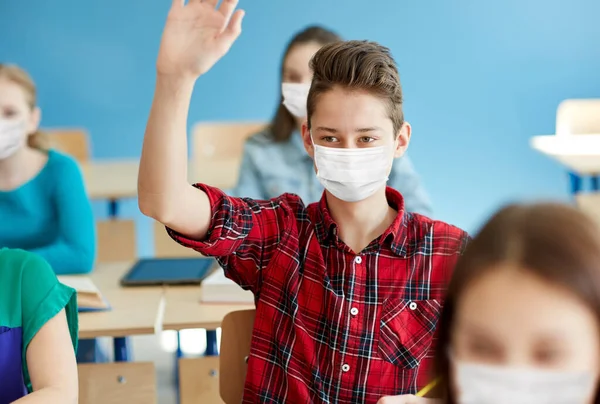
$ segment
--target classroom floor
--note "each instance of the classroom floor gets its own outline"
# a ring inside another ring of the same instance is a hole
[[[154,362],[156,370],[158,404],[177,404],[177,397],[176,386],[174,378],[176,339],[176,335],[171,332],[166,332],[159,335],[137,336],[130,338],[133,349],[133,360],[137,362]],[[100,338],[100,343],[103,347],[104,352],[108,352],[109,360],[113,361],[112,352],[112,338]]]
[[[175,379],[175,353],[177,345],[177,336],[175,331],[166,331],[158,335],[132,337],[133,353],[133,360],[141,362],[147,361],[154,362],[156,368],[158,393],[158,404],[177,404],[177,393]],[[180,333],[181,347],[184,354],[192,356],[199,355],[206,349],[206,337],[205,330],[197,330],[185,330]],[[220,339],[220,330],[218,330],[217,335],[218,343]]]
[[[157,379],[158,397],[157,404],[177,404],[175,381],[174,382],[175,354],[169,349],[168,351],[161,343],[161,336],[155,335],[149,336],[138,336],[133,338],[133,353],[135,361],[145,361],[154,362],[156,369]]]

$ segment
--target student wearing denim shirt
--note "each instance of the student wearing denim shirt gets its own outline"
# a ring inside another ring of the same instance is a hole
[[[309,61],[312,56],[321,46],[342,40],[338,35],[322,27],[312,26],[298,33],[290,42],[283,57],[282,74],[282,99],[275,116],[268,128],[252,136],[246,141],[237,185],[231,194],[237,196],[258,199],[268,199],[276,197],[286,192],[294,193],[301,197],[306,204],[318,201],[322,196],[323,188],[314,174],[314,165],[304,148],[299,130],[306,114],[306,96],[312,76],[309,66]],[[398,190],[404,198],[406,210],[432,216],[431,202],[409,157],[405,155],[395,161],[387,184]]]

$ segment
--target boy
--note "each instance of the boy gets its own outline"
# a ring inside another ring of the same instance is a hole
[[[227,276],[255,294],[257,310],[244,401],[270,403],[374,403],[386,396],[413,394],[428,381],[427,371],[432,340],[447,281],[457,258],[467,243],[467,235],[458,228],[405,211],[402,195],[385,186],[393,158],[403,155],[408,145],[411,131],[402,114],[402,94],[397,69],[387,49],[373,43],[353,41],[330,44],[321,49],[311,61],[314,76],[307,103],[308,117],[303,127],[304,146],[315,162],[316,173],[326,190],[321,201],[305,207],[297,196],[288,194],[269,201],[233,198],[207,185],[190,186],[187,182],[186,118],[194,82],[226,53],[241,31],[242,10],[234,11],[238,0],[223,0],[216,10],[217,0],[174,0],[163,34],[158,60],[156,92],[146,132],[139,175],[139,203],[141,211],[166,225],[173,239],[206,255],[217,257]],[[419,402],[412,395],[383,400],[401,403]]]

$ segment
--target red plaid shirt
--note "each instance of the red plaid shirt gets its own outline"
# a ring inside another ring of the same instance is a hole
[[[390,188],[386,189],[388,203],[400,212],[391,226],[359,254],[355,253],[337,237],[337,226],[330,216],[325,199],[305,207],[299,197],[288,193],[267,202],[229,197],[219,190],[205,185],[198,185],[209,197],[213,214],[209,235],[204,242],[189,239],[172,231],[168,231],[175,240],[206,255],[217,257],[227,276],[256,295],[256,314],[243,403],[374,403],[384,395],[413,394],[427,382],[433,336],[447,283],[458,257],[465,248],[468,238],[465,232],[453,226],[405,211],[402,195]]]

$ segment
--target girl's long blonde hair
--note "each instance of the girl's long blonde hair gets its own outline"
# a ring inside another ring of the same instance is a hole
[[[33,111],[37,104],[37,93],[35,84],[28,73],[17,65],[7,64],[0,64],[0,79],[5,79],[18,85],[22,88],[26,96],[28,104]],[[28,136],[28,146],[40,150],[47,150],[50,148],[50,144],[48,136],[39,130],[38,130]]]

